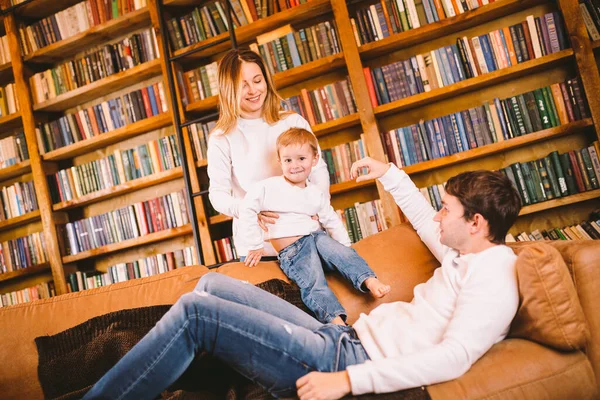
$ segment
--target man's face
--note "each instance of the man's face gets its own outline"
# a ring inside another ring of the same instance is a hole
[[[304,187],[306,181],[310,174],[312,169],[316,164],[318,160],[318,155],[315,154],[312,148],[309,144],[300,145],[292,145],[279,148],[279,159],[282,169],[284,177],[291,183],[297,186]]]
[[[467,221],[463,218],[464,212],[464,208],[460,202],[456,197],[446,193],[442,201],[442,207],[434,217],[434,221],[439,222],[440,226],[440,240],[442,244],[457,250],[463,250],[468,243],[470,236],[471,222]]]

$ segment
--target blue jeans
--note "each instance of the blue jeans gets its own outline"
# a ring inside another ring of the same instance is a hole
[[[324,323],[330,323],[337,315],[346,321],[346,312],[334,294],[328,286],[324,271],[330,272],[337,271],[359,291],[366,292],[362,286],[365,280],[376,275],[363,258],[359,256],[355,250],[340,243],[323,231],[315,231],[281,250],[278,255],[282,271],[300,287],[303,302],[316,316],[318,320]]]
[[[171,385],[187,368],[199,351],[207,351],[223,361],[243,375],[264,387],[276,397],[290,397],[296,394],[295,381],[311,371],[333,372],[346,369],[348,365],[363,363],[369,358],[352,328],[330,324],[324,325],[289,303],[250,284],[216,273],[208,273],[202,277],[194,290],[182,296],[147,335],[135,346],[110,370],[106,373],[86,395],[85,399],[153,399]]]

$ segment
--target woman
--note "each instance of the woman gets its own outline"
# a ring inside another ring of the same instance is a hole
[[[297,113],[283,111],[280,97],[275,90],[271,77],[261,57],[250,50],[240,49],[228,52],[220,62],[218,72],[218,79],[220,98],[220,115],[215,128],[210,137],[208,147],[208,174],[210,179],[209,196],[211,203],[216,210],[233,218],[233,234],[237,249],[238,256],[245,257],[248,251],[241,246],[241,241],[237,240],[238,208],[249,187],[260,180],[282,174],[281,168],[277,160],[275,143],[281,133],[292,127],[298,127],[311,130],[307,121]],[[309,179],[328,195],[329,192],[329,176],[326,164],[320,159]],[[277,214],[263,211],[259,216],[259,224],[267,232],[266,224],[276,223]],[[265,245],[266,255],[275,256],[276,252],[267,241]]]

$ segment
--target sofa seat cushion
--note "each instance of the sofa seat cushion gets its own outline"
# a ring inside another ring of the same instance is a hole
[[[563,353],[527,340],[519,339],[507,339],[495,345],[459,379],[427,387],[432,400],[453,399],[469,400],[474,399],[524,399],[531,400],[542,399],[549,400],[554,399],[559,400],[568,399],[589,400],[596,399],[598,394],[593,369],[585,354],[579,351]]]
[[[520,300],[519,308],[511,326],[509,337],[528,339],[564,351],[570,351],[584,349],[589,333],[585,317],[569,272],[562,256],[556,249],[549,245],[542,243],[533,243],[515,250],[518,255],[516,267],[518,276]]]

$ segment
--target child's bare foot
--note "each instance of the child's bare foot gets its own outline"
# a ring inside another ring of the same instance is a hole
[[[341,326],[346,326],[346,324],[340,316],[336,316],[331,322],[332,324],[343,325]]]
[[[364,284],[371,293],[375,298],[381,298],[390,292],[392,286],[384,284],[377,279],[372,277],[365,280]]]

